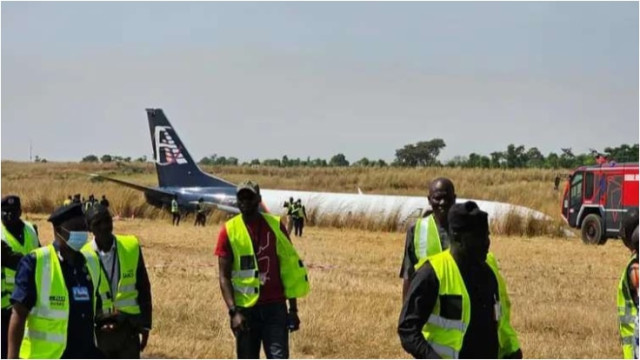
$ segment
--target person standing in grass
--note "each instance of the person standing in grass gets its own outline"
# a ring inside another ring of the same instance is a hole
[[[426,213],[424,217],[417,220],[416,223],[409,228],[406,234],[405,247],[404,255],[400,272],[400,276],[403,280],[402,300],[404,300],[409,287],[410,282],[415,272],[415,267],[420,261],[428,256],[434,255],[449,248],[449,241],[447,233],[448,225],[447,215],[451,207],[456,202],[456,196],[454,184],[449,178],[437,178],[430,182],[429,187],[429,192],[427,198],[431,210]]]
[[[215,251],[219,262],[219,281],[223,299],[228,309],[230,325],[236,340],[236,352],[238,358],[259,358],[261,343],[267,358],[289,358],[289,333],[298,330],[301,324],[298,315],[297,299],[308,295],[309,287],[307,271],[291,242],[287,232],[279,217],[259,212],[261,198],[258,184],[248,181],[238,185],[236,195],[240,214],[227,221],[220,231]],[[289,304],[288,310],[286,303],[287,299]]]
[[[13,195],[5,196],[1,201],[1,207],[2,213],[1,220],[2,262],[1,266],[2,276],[2,315],[2,358],[7,358],[8,340],[8,331],[12,310],[10,299],[11,294],[14,288],[16,271],[20,260],[31,251],[40,247],[40,244],[36,225],[25,221],[21,220],[22,211],[20,197]]]
[[[94,234],[94,239],[85,245],[82,250],[95,255],[99,258],[103,275],[107,280],[109,289],[114,298],[113,305],[115,310],[111,316],[101,319],[96,335],[99,348],[107,358],[140,358],[140,352],[144,350],[147,344],[152,322],[152,301],[150,284],[138,238],[132,235],[114,235],[112,216],[107,208],[96,204],[85,213],[89,230]]]
[[[454,204],[448,215],[450,249],[421,260],[401,311],[398,327],[398,333],[403,349],[416,358],[523,358],[517,335],[510,323],[510,303],[504,282],[494,257],[489,251],[490,246],[488,216],[486,212],[481,211],[475,202],[469,201],[463,204]]]
[[[101,278],[99,259],[93,254],[81,251],[88,239],[87,227],[81,204],[73,204],[57,208],[48,219],[52,224],[55,238],[53,244],[35,249],[21,259],[15,277],[15,287],[10,299],[13,307],[9,328],[8,358],[84,358],[98,358],[102,357],[94,342],[95,321],[101,315],[111,310],[111,297],[107,288],[99,284],[105,284],[105,279]]]
[[[178,195],[174,193],[174,196],[171,202],[172,223],[175,226],[179,226],[180,218],[181,217],[179,209],[178,199]]]
[[[304,205],[302,205],[301,199],[297,199],[294,205],[292,214],[294,223],[294,232],[296,236],[301,237],[303,231],[305,220],[307,219],[306,210]]]
[[[620,234],[626,247],[629,248],[631,255],[619,281],[617,297],[617,303],[620,337],[622,345],[623,355],[625,359],[637,358],[638,354],[637,332],[638,320],[638,255],[639,231],[638,227],[639,221],[638,211],[636,210],[627,214],[623,222],[620,230]]]

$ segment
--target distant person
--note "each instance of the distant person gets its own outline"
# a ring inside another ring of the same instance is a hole
[[[63,205],[69,205],[73,202],[72,197],[70,194],[67,198],[67,199],[64,200]]]
[[[196,205],[196,218],[194,223],[194,227],[199,225],[204,227],[206,222],[206,215],[205,211],[206,211],[203,198],[199,198],[199,199]]]
[[[558,173],[555,177],[554,182],[554,190],[557,191],[559,190],[560,181],[561,179]]]
[[[137,238],[132,235],[113,235],[113,220],[108,208],[96,204],[85,214],[89,228],[94,236],[93,241],[85,244],[82,250],[90,252],[98,256],[111,293],[115,299],[114,306],[116,311],[110,316],[103,317],[96,332],[98,347],[107,358],[128,358],[135,359],[140,358],[140,353],[146,347],[152,323],[152,301],[150,284],[144,261],[141,247]]]
[[[293,196],[292,198],[291,196],[287,202],[286,200],[283,207],[286,209],[287,228],[287,232],[290,234],[292,229],[294,225],[293,212],[295,204]]]
[[[81,205],[74,204],[57,208],[48,219],[52,223],[55,240],[52,244],[32,251],[20,261],[16,275],[15,287],[11,297],[13,308],[9,329],[9,358],[99,358],[103,356],[96,347],[94,333],[96,318],[111,311],[112,305],[108,287],[97,284],[107,284],[101,277],[99,259],[93,254],[81,251],[88,239],[87,226]],[[44,281],[38,279],[49,279]]]
[[[79,194],[75,194],[73,197],[72,203],[78,203],[78,204],[82,203],[83,199],[81,202],[81,195]]]
[[[215,252],[219,262],[219,281],[223,299],[229,311],[230,325],[236,340],[236,354],[238,358],[259,358],[261,344],[267,358],[289,358],[289,332],[297,331],[301,325],[298,315],[297,299],[307,295],[309,288],[307,271],[291,242],[284,226],[279,217],[258,211],[261,201],[259,185],[248,180],[238,185],[236,193],[238,207],[241,213],[225,223],[219,234]]]
[[[414,357],[422,359],[437,358],[475,358],[480,359],[523,358],[517,335],[510,323],[510,304],[504,282],[492,254],[488,252],[490,247],[488,216],[486,212],[481,211],[474,201],[453,205],[448,215],[450,249],[423,259],[412,281],[401,311],[398,328],[398,333],[403,348]]]
[[[456,198],[455,188],[453,182],[447,178],[440,177],[431,181],[429,185],[427,200],[431,208],[428,212],[407,230],[405,242],[405,249],[402,263],[400,271],[400,276],[403,280],[403,287],[402,294],[404,299],[409,288],[410,282],[415,272],[415,266],[423,259],[441,252],[449,248],[448,223],[448,213],[451,207],[455,204]]]
[[[88,199],[84,204],[84,208],[85,212],[89,209],[94,206],[96,201],[93,194],[90,194],[89,198]]]
[[[307,216],[305,207],[301,204],[301,199],[297,199],[297,201],[295,202],[292,214],[294,223],[294,230],[296,236],[301,237],[303,231],[305,220],[307,220]]]
[[[176,194],[175,193],[174,197],[171,202],[171,211],[173,219],[172,220],[172,224],[175,226],[179,226],[180,219],[181,217],[179,209],[178,199],[178,195]]]
[[[11,294],[14,289],[16,272],[20,259],[33,250],[40,247],[39,239],[36,225],[21,220],[22,211],[20,197],[13,195],[9,195],[1,199],[1,225],[2,261],[1,265],[2,277],[1,287],[2,295],[2,308],[1,312],[2,320],[2,358],[7,358],[8,340],[8,331],[12,310],[10,299]]]
[[[108,209],[110,207],[110,203],[107,199],[105,195],[102,195],[102,196],[101,200],[99,204],[103,207]]]
[[[627,214],[623,221],[620,234],[625,246],[630,250],[630,257],[623,271],[618,284],[617,303],[620,336],[624,359],[638,358],[637,328],[638,324],[638,259],[639,231],[638,227],[639,219],[637,209]]]

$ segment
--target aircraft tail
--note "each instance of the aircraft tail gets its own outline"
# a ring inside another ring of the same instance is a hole
[[[208,174],[202,171],[195,162],[180,139],[177,133],[161,109],[146,109],[147,113],[155,162],[158,178],[159,187],[235,187],[234,184],[225,180]]]

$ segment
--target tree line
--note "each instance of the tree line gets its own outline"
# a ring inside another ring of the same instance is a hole
[[[473,152],[466,156],[457,156],[442,163],[438,158],[441,152],[446,146],[444,140],[438,138],[406,145],[395,151],[395,158],[390,164],[382,159],[371,159],[364,157],[351,163],[342,152],[334,155],[328,160],[319,158],[312,159],[290,158],[285,154],[282,158],[262,159],[254,159],[250,161],[241,163],[238,158],[222,156],[215,154],[204,157],[198,163],[202,165],[250,166],[303,167],[406,167],[437,166],[472,168],[502,168],[506,169],[527,168],[573,168],[584,165],[592,165],[596,163],[598,157],[606,157],[607,161],[624,162],[639,162],[639,149],[638,144],[625,144],[615,147],[606,147],[601,153],[591,148],[589,153],[575,154],[571,148],[561,148],[559,152],[551,152],[545,156],[537,147],[527,148],[523,145],[509,144],[505,150],[492,152],[488,155],[484,155]],[[144,156],[132,160],[132,158],[105,154],[99,158],[95,155],[87,155],[80,162],[146,162],[148,157]]]

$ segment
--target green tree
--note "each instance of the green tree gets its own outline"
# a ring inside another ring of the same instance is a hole
[[[340,153],[331,157],[330,161],[329,162],[329,166],[345,167],[349,166],[349,162],[346,158],[344,154]]]
[[[99,162],[99,158],[95,155],[91,154],[92,155],[88,155],[82,158],[81,162],[88,162],[90,163]]]
[[[442,150],[446,145],[443,139],[436,138],[428,141],[422,141],[415,144],[410,144],[406,145],[401,149],[396,149],[396,158],[394,163],[400,166],[412,167],[419,166],[430,166],[439,165],[437,158]]]
[[[108,154],[103,154],[105,155],[101,156],[100,161],[103,163],[108,163],[113,161],[113,160],[112,156]]]

